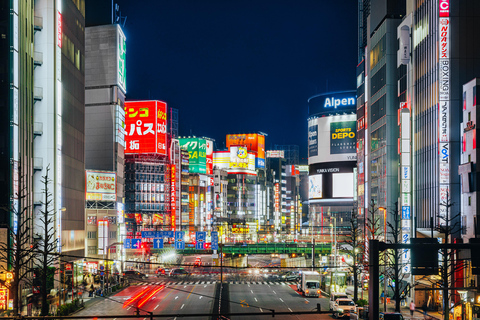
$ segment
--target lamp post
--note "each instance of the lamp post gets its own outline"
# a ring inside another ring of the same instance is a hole
[[[386,265],[386,251],[385,249],[383,253],[384,259],[384,275],[383,279],[384,283],[384,295],[383,299],[384,305],[384,312],[387,312],[387,285],[387,281],[386,276],[387,278]],[[387,241],[387,225],[386,214],[387,210],[383,207],[379,207],[378,209],[383,212],[384,230],[384,238],[385,244]]]
[[[337,248],[336,229],[336,217],[332,217],[332,218],[334,222],[333,229],[332,228],[332,224],[330,224],[332,235],[333,233],[334,241],[334,272],[332,282],[333,292],[337,292],[336,285],[337,264]]]

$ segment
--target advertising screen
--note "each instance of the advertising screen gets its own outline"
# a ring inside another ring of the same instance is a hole
[[[247,150],[256,152],[256,168],[265,168],[265,136],[258,134],[230,134],[226,136],[226,145],[228,149],[230,146],[241,145],[246,146]]]
[[[333,198],[352,198],[354,191],[354,178],[353,173],[332,173],[333,187]]]
[[[99,201],[116,201],[116,173],[112,172],[96,171],[86,170],[86,200]]]
[[[167,103],[159,101],[129,101],[125,103],[125,142],[126,146],[125,150],[125,154],[157,153],[165,156],[167,151],[166,144],[167,140],[166,136],[167,118]]]
[[[349,115],[341,115],[310,119],[308,124],[309,130],[309,157],[308,164],[331,162],[348,161],[356,161],[356,114]],[[317,130],[317,137],[316,142],[313,140],[315,129]],[[318,150],[315,151],[315,144]]]
[[[199,138],[180,138],[179,141],[181,147],[185,148],[189,153],[189,173],[196,173],[207,174],[207,162],[206,158],[207,148],[207,143],[205,139]]]
[[[316,123],[308,127],[308,151],[309,157],[317,156],[318,154],[318,126]]]
[[[309,176],[309,199],[315,199],[322,198],[323,194],[322,175],[311,175],[313,176]]]

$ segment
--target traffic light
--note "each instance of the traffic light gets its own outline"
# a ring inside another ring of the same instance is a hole
[[[13,273],[11,272],[6,272],[1,274],[0,275],[0,280],[2,281],[11,282],[9,281],[13,280]]]

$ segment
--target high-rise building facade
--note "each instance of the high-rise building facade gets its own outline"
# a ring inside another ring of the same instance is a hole
[[[34,5],[36,20],[42,22],[43,27],[35,32],[34,46],[37,57],[42,56],[41,62],[34,70],[34,95],[35,105],[33,115],[37,128],[42,127],[34,139],[33,146],[35,169],[33,177],[36,213],[40,208],[43,186],[41,182],[49,167],[50,190],[53,196],[51,210],[55,212],[57,234],[60,251],[79,256],[84,255],[85,220],[85,91],[85,2],[66,0],[37,0]]]

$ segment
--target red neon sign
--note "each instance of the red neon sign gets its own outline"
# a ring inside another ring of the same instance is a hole
[[[61,13],[57,11],[57,43],[58,47],[62,48],[62,17]]]
[[[167,148],[166,146],[167,116],[166,112],[167,106],[166,102],[156,101],[130,101],[125,103],[125,124],[126,128],[125,141],[126,145],[125,154],[154,153],[166,155]]]

